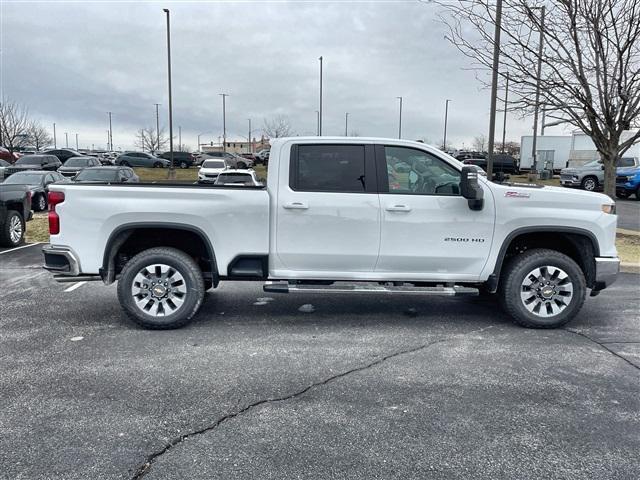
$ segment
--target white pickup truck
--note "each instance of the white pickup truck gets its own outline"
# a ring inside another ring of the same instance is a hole
[[[60,281],[102,280],[106,285],[118,280],[118,297],[123,307],[135,322],[150,329],[183,327],[197,312],[207,290],[226,280],[264,281],[265,292],[393,293],[421,295],[470,295],[497,293],[506,311],[522,326],[548,328],[563,325],[579,312],[588,290],[595,295],[614,281],[620,268],[615,245],[616,218],[614,202],[606,195],[545,186],[497,184],[477,175],[477,167],[467,166],[426,144],[392,139],[329,137],[295,137],[272,141],[267,187],[232,187],[190,184],[63,184],[50,186],[49,202],[50,244],[44,247],[45,266]]]

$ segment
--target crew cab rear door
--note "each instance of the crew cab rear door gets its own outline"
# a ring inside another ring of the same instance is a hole
[[[277,256],[273,265],[275,271],[300,272],[300,276],[308,277],[317,274],[315,278],[340,278],[341,273],[362,272],[362,277],[367,277],[374,269],[378,256],[380,225],[380,206],[377,192],[375,162],[372,145],[350,143],[344,144],[302,143],[283,147],[290,150],[289,169],[286,163],[281,164],[279,174],[279,186],[275,208],[276,221],[275,248]]]
[[[404,146],[375,145],[378,170],[384,172],[380,177],[380,198],[382,219],[380,253],[375,272],[397,273],[399,278],[408,278],[430,280],[467,279],[471,276],[479,276],[489,256],[493,236],[495,213],[493,199],[490,192],[485,191],[483,209],[479,211],[470,210],[466,199],[459,194],[460,171],[440,157],[423,150]]]

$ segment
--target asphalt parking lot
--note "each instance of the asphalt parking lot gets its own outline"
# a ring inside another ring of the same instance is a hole
[[[127,320],[116,299],[115,288],[96,283],[56,285],[40,267],[39,246],[0,254],[0,432],[0,479],[60,478],[69,479],[279,478],[557,478],[640,479],[640,275],[622,274],[615,286],[587,301],[579,317],[562,330],[540,331],[517,328],[492,302],[478,298],[459,299],[402,297],[283,295],[264,301],[260,283],[226,284],[209,294],[196,322],[182,330],[162,332],[142,331]],[[314,313],[299,312],[302,304],[313,304]]]

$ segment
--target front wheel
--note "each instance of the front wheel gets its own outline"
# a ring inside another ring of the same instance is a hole
[[[595,191],[598,187],[598,181],[595,177],[589,176],[584,178],[581,184],[582,189],[583,189],[587,191]]]
[[[583,272],[573,259],[559,252],[547,249],[533,249],[512,259],[503,271],[500,291],[502,303],[505,309],[519,325],[530,328],[557,328],[567,323],[576,315],[583,305],[586,294],[586,282]]]
[[[163,168],[163,164],[160,162],[155,162],[153,165],[154,168]]]
[[[146,250],[133,257],[125,266],[118,282],[118,297],[121,304],[133,321],[146,329],[170,329],[182,327],[188,323],[198,311],[203,301],[205,288],[202,272],[192,258],[183,252],[173,248],[160,247]]]
[[[625,190],[618,190],[616,193],[616,197],[622,199],[626,199],[630,197],[630,193]]]

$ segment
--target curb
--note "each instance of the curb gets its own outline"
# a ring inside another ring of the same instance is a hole
[[[620,265],[620,271],[624,273],[631,273],[640,274],[640,263],[624,262],[623,261]]]

